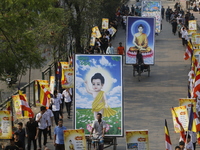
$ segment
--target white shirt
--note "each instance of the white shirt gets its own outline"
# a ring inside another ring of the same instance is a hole
[[[190,140],[190,142],[186,144],[185,149],[186,150],[190,149],[193,150],[194,150],[193,144]]]
[[[114,34],[113,33],[113,29],[112,28],[108,28],[110,29],[106,29],[108,30],[110,35]]]
[[[114,47],[113,46],[109,47],[111,46],[108,46],[106,52],[106,54],[114,54]]]
[[[38,128],[41,129],[46,129],[48,125],[47,126],[48,118],[48,117],[46,113],[43,114],[42,117],[39,122],[38,121],[41,115],[41,113],[38,113],[36,116],[36,121],[38,122]]]
[[[100,125],[97,119],[93,122],[92,127],[93,129],[94,127],[94,137],[96,137],[96,138],[102,135],[103,133],[103,128],[106,128],[106,123],[103,119],[100,123]]]
[[[61,97],[55,97],[57,98],[53,98],[51,99],[52,105],[52,111],[60,111],[60,104],[62,104],[62,102],[60,98]]]
[[[48,119],[48,126],[51,126],[52,125],[51,118],[52,117],[54,117],[53,112],[49,109],[47,109],[45,113],[46,113],[48,117],[47,121]]]
[[[69,88],[69,92],[68,94],[68,91],[64,90],[62,94],[63,94],[64,98],[64,101],[67,102],[71,102],[71,98],[70,95],[73,95],[72,94],[71,88],[70,90]],[[71,94],[69,95],[69,93]]]

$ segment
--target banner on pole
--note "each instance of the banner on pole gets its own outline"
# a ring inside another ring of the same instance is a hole
[[[126,150],[149,150],[149,145],[148,130],[127,130],[126,133]]]
[[[12,137],[12,131],[11,116],[11,112],[9,111],[0,111],[0,139],[11,139]]]
[[[77,129],[73,130],[64,130],[64,136],[65,150],[85,150],[87,149],[86,144],[86,140],[85,136],[84,129]]]
[[[179,133],[181,129],[179,124],[178,124],[176,120],[176,116],[177,116],[180,123],[181,123],[184,130],[185,131],[189,130],[188,129],[188,122],[189,124],[188,114],[186,106],[181,106],[177,107],[174,107],[174,111],[172,110],[171,109],[173,121],[174,127],[175,132],[178,133]],[[174,112],[175,110],[175,114]]]
[[[62,70],[63,74],[62,80],[61,84],[63,89],[68,88],[73,88],[74,86],[74,68],[73,67],[71,68],[64,69]]]
[[[102,18],[102,29],[108,29],[109,27],[109,19],[107,18]]]

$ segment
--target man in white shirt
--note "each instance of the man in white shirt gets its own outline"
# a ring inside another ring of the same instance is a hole
[[[50,138],[51,139],[52,139],[51,132],[51,126],[53,126],[53,116],[54,118],[53,112],[49,109],[47,109],[45,113],[47,114],[48,118],[48,127],[49,131],[48,129],[48,134]]]
[[[104,141],[103,140],[106,129],[106,123],[103,119],[102,121],[102,115],[103,114],[99,113],[98,112],[96,120],[94,121],[92,125],[92,129],[90,133],[90,136],[93,136],[94,139],[98,139],[100,140],[99,143],[100,147],[98,148],[101,150],[103,150],[104,145]],[[94,141],[91,142],[94,144]],[[94,135],[93,133],[94,131]]]
[[[193,144],[191,140],[191,136],[189,135],[188,134],[187,141],[187,142],[185,146],[185,150],[194,150]]]
[[[70,88],[66,88],[63,92],[62,94],[63,96],[66,107],[66,108],[68,115],[68,119],[70,119],[70,115],[71,103],[72,99],[71,101],[72,94],[72,90]]]
[[[43,146],[46,147],[47,139],[47,135],[48,121],[48,117],[46,113],[44,112],[46,112],[46,108],[45,106],[41,106],[40,108],[40,112],[36,115],[36,121],[38,122],[38,126],[39,130],[38,137],[39,149],[41,150],[41,141],[42,131],[43,133],[44,138],[43,142]]]

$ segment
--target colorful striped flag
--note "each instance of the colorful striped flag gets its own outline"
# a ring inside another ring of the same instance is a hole
[[[165,120],[165,142],[166,150],[172,150],[172,146],[171,142],[168,128],[166,118]]]
[[[180,121],[179,120],[177,115],[176,112],[172,106],[172,110],[175,116],[176,121],[179,125],[180,129],[180,137],[181,141],[185,141],[184,142],[186,141],[184,130],[184,129]]]
[[[23,112],[24,110],[24,113],[25,111],[24,116],[28,116],[30,118],[34,118],[34,114],[27,101],[26,96],[26,95],[21,93],[23,92],[19,90],[19,96],[21,104],[21,108]],[[27,113],[25,112],[27,111]]]
[[[184,58],[185,60],[189,59],[192,55],[192,50],[193,52],[192,47],[192,46],[190,42],[188,40],[188,42],[185,53]]]
[[[194,83],[193,94],[193,98],[199,97],[197,96],[200,95],[200,71],[198,70],[196,74],[195,80]]]
[[[188,130],[191,131],[192,131],[193,122],[194,118],[193,108],[193,104],[191,104],[190,114],[189,117]]]
[[[40,87],[40,101],[43,106],[48,106],[48,104],[49,106],[48,101],[51,97],[51,93],[50,92],[45,85],[40,85],[41,89]]]
[[[7,111],[11,111],[11,101],[8,101],[6,104],[6,109]]]

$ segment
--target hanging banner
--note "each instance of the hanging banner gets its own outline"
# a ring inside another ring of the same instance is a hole
[[[11,112],[9,111],[0,111],[0,139],[12,139],[12,131],[11,116]]]
[[[193,33],[191,38],[192,44],[195,50],[196,49],[200,49],[200,33]]]
[[[47,107],[49,106],[50,98],[51,98],[50,93],[52,92],[50,92],[51,90],[50,89],[48,80],[36,80],[35,83],[35,94],[36,102],[36,106],[40,106],[42,105]]]
[[[112,35],[111,36],[113,37],[117,31],[114,27],[111,27],[113,31]]]
[[[148,130],[127,130],[126,133],[126,150],[149,150],[149,145]]]
[[[65,150],[87,150],[86,141],[84,130],[85,129],[78,129],[74,130],[64,130],[64,136]]]
[[[155,17],[156,22],[155,27],[154,25],[155,31],[156,33],[160,33],[161,29],[161,19],[162,21],[161,14],[161,1],[142,1],[142,7],[141,16],[144,17]]]
[[[186,106],[181,106],[179,107],[174,107],[174,111],[172,110],[171,109],[174,126],[174,129],[176,133],[179,133],[181,128],[180,127],[180,126],[177,122],[175,117],[177,115],[179,121],[182,125],[182,126],[186,132],[188,129],[188,122],[189,124],[188,114]],[[174,114],[176,113],[176,115]],[[175,113],[174,112],[175,110]]]
[[[154,29],[155,23],[155,19],[153,18],[136,17],[132,17],[132,16],[127,18],[126,43],[126,64],[136,64],[136,54],[139,49],[143,56],[144,64],[154,65],[155,43],[155,27]]]
[[[102,29],[108,29],[109,25],[109,19],[107,18],[102,18]]]
[[[101,37],[101,34],[99,30],[98,26],[96,26],[92,28],[92,32],[95,33],[96,36],[94,37],[99,38]]]
[[[179,105],[182,106],[186,106],[187,109],[191,109],[191,103],[195,109],[196,107],[196,99],[192,98],[180,98],[179,101]]]
[[[189,20],[189,25],[188,30],[191,30],[189,31],[193,30],[194,31],[195,30],[196,32],[197,28],[197,24],[196,20]]]
[[[50,76],[50,91],[53,95],[54,92],[55,84],[55,76]]]
[[[29,112],[27,111],[22,111],[21,107],[22,103],[22,100],[21,100],[19,95],[15,95],[13,96],[12,96],[14,108],[15,111],[16,119],[22,119],[29,118]],[[27,102],[28,102],[27,99],[26,94],[22,94],[22,95]]]
[[[95,45],[96,33],[92,32],[91,35],[90,42],[90,46],[94,46]]]
[[[200,65],[200,49],[194,49],[193,52],[193,57],[195,57],[196,61],[197,59],[198,65],[196,66]]]
[[[75,100],[74,99],[75,105],[75,129],[83,128],[85,130],[85,134],[89,135],[92,128],[92,122],[96,119],[97,113],[102,113],[103,118],[106,123],[106,135],[111,136],[123,136],[123,93],[122,86],[123,88],[122,81],[122,55],[78,55],[78,53],[75,57]]]
[[[62,87],[63,89],[68,88],[73,88],[74,86],[74,68],[73,67],[71,68],[63,69],[64,78],[61,83],[62,83]]]

